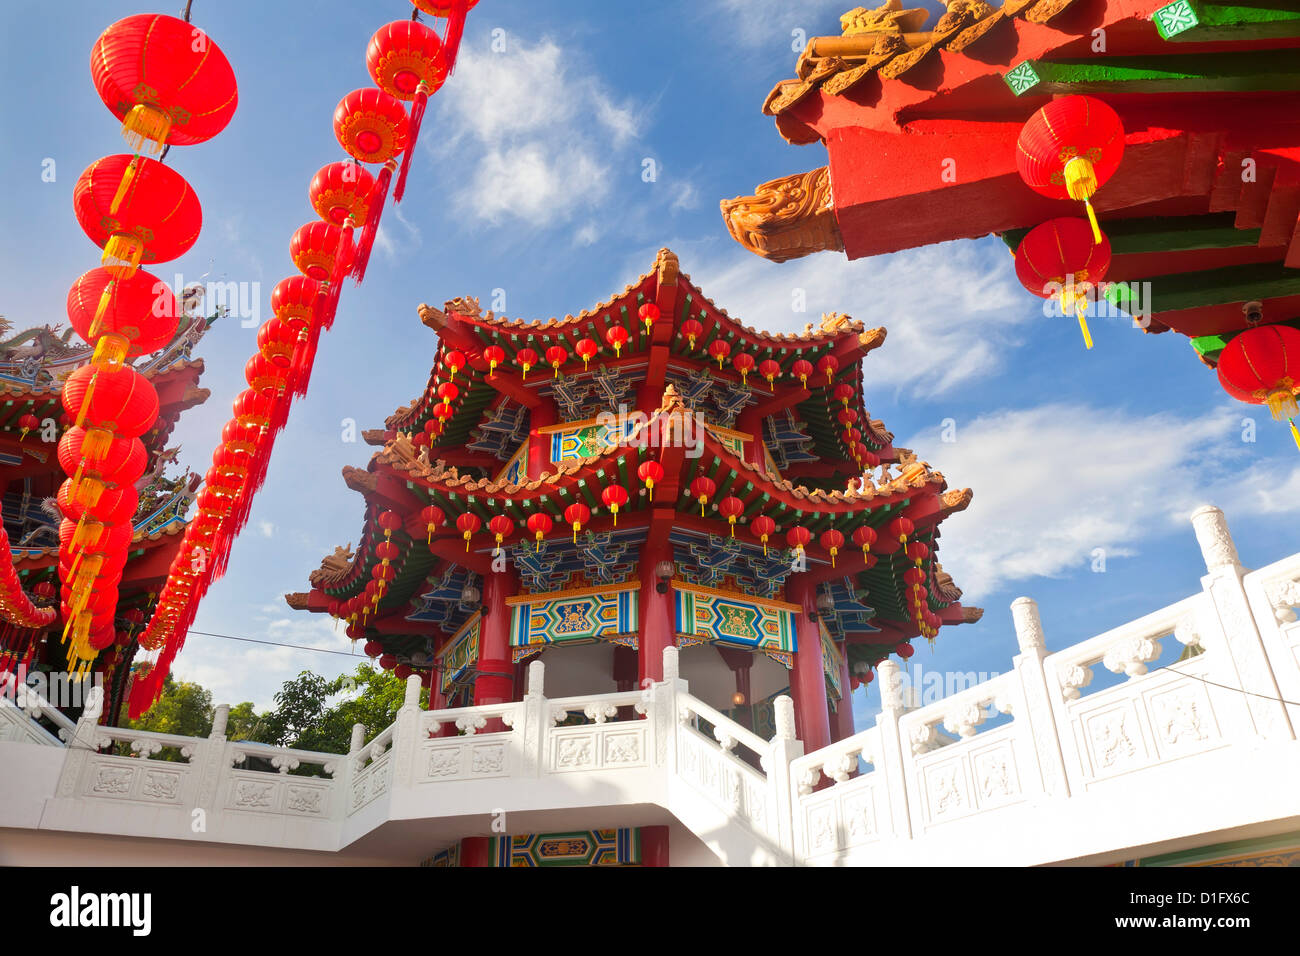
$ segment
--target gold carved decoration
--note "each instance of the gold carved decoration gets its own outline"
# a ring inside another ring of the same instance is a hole
[[[779,262],[826,250],[843,251],[843,244],[834,215],[828,168],[821,168],[771,181],[758,186],[756,195],[723,200],[719,205],[732,237],[756,255]]]
[[[901,0],[888,0],[873,10],[869,10],[865,7],[857,7],[841,16],[842,35],[847,36],[886,32],[892,33],[915,32],[929,18],[929,12],[923,8],[903,9]]]

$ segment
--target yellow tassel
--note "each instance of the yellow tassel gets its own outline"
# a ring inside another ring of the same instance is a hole
[[[1090,350],[1093,348],[1093,341],[1091,337],[1085,314],[1082,310],[1077,310],[1077,317],[1084,340],[1086,348]]]
[[[144,251],[143,242],[137,237],[126,233],[112,233],[105,243],[101,259],[101,263],[115,279],[128,279],[138,270]]]
[[[139,157],[135,157],[125,170],[110,205],[110,215],[116,215],[121,204],[125,198],[135,177]]]
[[[92,375],[74,423],[75,427],[82,427],[86,415],[89,409],[94,393],[99,373],[97,369],[96,373]]]
[[[120,370],[130,350],[131,342],[127,337],[116,333],[105,333],[98,338],[91,362],[98,368],[110,371],[116,371]]]
[[[103,317],[114,297],[116,280],[111,280],[105,287],[98,302],[95,314],[88,332],[88,336],[91,341],[96,341],[101,333],[101,325]]]
[[[1284,387],[1276,390],[1268,395],[1265,400],[1265,404],[1269,409],[1274,420],[1288,420],[1300,415],[1300,409],[1297,405],[1296,395],[1288,388]]]
[[[1095,212],[1089,200],[1084,200],[1086,210],[1092,229],[1095,243],[1099,245],[1103,240],[1103,238]]]
[[[84,460],[94,462],[104,458],[110,450],[114,435],[110,429],[97,426],[92,426],[86,430],[81,452]]]
[[[1293,419],[1289,423],[1291,433],[1298,449],[1300,449],[1300,430]]]
[[[129,111],[123,121],[122,132],[129,146],[136,152],[144,151],[155,154],[160,152],[169,135],[172,122],[171,115],[156,106],[141,103],[135,106]]]

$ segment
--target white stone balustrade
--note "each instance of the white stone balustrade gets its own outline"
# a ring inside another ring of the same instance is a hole
[[[197,739],[99,726],[97,697],[74,726],[41,700],[0,709],[0,759],[21,774],[23,760],[63,758],[38,813],[8,817],[0,805],[0,826],[254,844],[290,849],[337,850],[402,821],[425,821],[450,840],[488,831],[489,814],[512,813],[512,833],[546,827],[547,814],[597,813],[606,825],[637,825],[617,810],[661,806],[729,864],[1022,864],[1126,858],[1133,850],[1245,827],[1300,825],[1300,745],[1294,732],[1300,712],[1300,553],[1253,573],[1243,569],[1217,509],[1200,509],[1192,519],[1208,567],[1200,593],[1064,649],[1049,653],[1036,604],[1022,597],[1010,607],[1018,649],[1008,672],[923,707],[906,708],[899,667],[888,660],[877,669],[882,708],[873,726],[811,754],[802,754],[789,697],[775,700],[776,737],[767,742],[689,693],[673,647],[665,650],[663,681],[638,691],[547,699],[544,664],[533,660],[521,702],[421,712],[419,678],[410,678],[396,721],[369,740],[358,724],[346,755],[321,754],[226,740],[226,708],[219,708],[210,737]],[[59,722],[66,747],[30,719],[38,714]],[[1193,651],[1168,667],[1153,665],[1170,646]]]

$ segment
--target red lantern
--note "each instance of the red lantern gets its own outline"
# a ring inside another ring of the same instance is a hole
[[[575,351],[582,359],[584,363],[584,370],[588,367],[589,360],[595,356],[599,350],[598,344],[593,340],[589,338],[583,338],[578,341],[575,346]]]
[[[62,405],[68,413],[77,416],[77,425],[85,417],[96,431],[103,430],[114,433],[120,437],[131,438],[144,434],[155,421],[159,412],[158,396],[152,384],[131,366],[124,366],[114,371],[87,365],[75,370],[65,381],[62,393]],[[94,449],[83,449],[83,454],[94,456]]]
[[[747,376],[754,367],[755,362],[752,356],[746,353],[738,353],[732,360],[733,367],[742,375],[742,384],[747,384]]]
[[[705,517],[705,507],[709,499],[716,491],[716,482],[706,476],[700,476],[691,481],[691,494],[700,504],[701,517]]]
[[[455,401],[459,396],[459,389],[453,382],[445,382],[438,385],[436,392],[437,396],[447,403]]]
[[[915,651],[911,644],[906,642],[901,642],[896,646],[895,650],[899,657],[903,658],[904,660],[909,659],[912,657]]]
[[[798,554],[802,555],[805,547],[811,540],[811,532],[805,527],[796,525],[788,529],[786,536],[787,543],[796,550]]]
[[[450,371],[450,376],[453,381],[455,374],[465,367],[466,359],[464,353],[456,350],[445,353],[443,359],[443,363]]]
[[[283,279],[276,284],[271,293],[270,304],[273,315],[287,324],[301,336],[313,325],[316,315],[316,304],[321,292],[320,284],[314,280],[304,276],[294,276]]]
[[[281,369],[289,370],[300,336],[289,324],[273,316],[258,329],[257,340],[259,354]]]
[[[456,523],[456,527],[461,533],[466,543],[466,550],[468,553],[471,536],[481,527],[481,521],[477,516],[467,511],[458,517]]]
[[[826,377],[827,386],[829,386],[833,376],[839,369],[839,361],[832,355],[825,355],[817,362],[816,369],[824,373]]]
[[[522,367],[523,372],[522,379],[526,381],[527,372],[537,363],[538,357],[536,351],[530,348],[523,348],[516,352],[515,359]]]
[[[641,464],[638,469],[638,476],[645,484],[648,490],[649,500],[653,502],[653,491],[655,483],[662,480],[664,476],[664,468],[656,461],[651,460]]]
[[[854,390],[852,386],[846,383],[842,383],[835,386],[833,393],[836,400],[838,400],[847,408],[849,402],[852,398],[854,394]]]
[[[1296,395],[1300,393],[1300,331],[1285,325],[1268,325],[1247,329],[1236,336],[1224,347],[1217,364],[1217,373],[1221,385],[1228,394],[1242,402],[1267,406],[1275,420],[1290,420],[1293,437],[1300,448],[1300,431],[1293,420],[1298,415]]]
[[[835,567],[835,559],[839,550],[843,545],[845,541],[844,535],[839,531],[832,528],[822,533],[819,539],[822,546],[827,549],[831,557],[832,568]]]
[[[434,505],[430,505],[423,508],[420,513],[421,518],[426,524],[427,536],[427,544],[431,544],[431,538],[436,529],[442,525],[445,521],[445,514],[441,509]]]
[[[245,366],[246,381],[253,390],[277,397],[283,394],[287,386],[288,369],[276,364],[259,353],[250,357]]]
[[[20,416],[18,420],[18,424],[20,429],[20,440],[24,440],[29,432],[40,427],[40,421],[34,414],[27,413]]]
[[[858,419],[858,414],[855,409],[844,407],[835,415],[840,424],[848,426],[853,424]]]
[[[442,41],[431,29],[416,21],[394,21],[374,33],[367,50],[367,67],[376,85],[400,101],[413,101],[408,126],[409,140],[394,194],[395,201],[400,202],[403,197],[407,175],[429,96],[445,82],[449,65],[444,57]]]
[[[1104,277],[1110,264],[1111,248],[1108,240],[1102,235],[1096,242],[1092,231],[1084,220],[1072,217],[1061,217],[1041,224],[1026,234],[1015,254],[1016,275],[1028,291],[1042,298],[1059,297],[1062,314],[1076,314],[1087,348],[1092,349],[1092,341],[1085,317],[1089,289],[1095,289]]]
[[[352,91],[340,101],[334,114],[334,132],[339,143],[348,154],[364,163],[386,163],[406,149],[408,133],[408,120],[406,112],[400,101],[390,94],[379,89],[364,88]]]
[[[343,274],[349,262],[351,250],[351,243],[347,232],[338,226],[318,221],[303,225],[292,235],[289,248],[291,261],[303,274],[316,281],[328,281],[335,275],[336,265],[340,267],[339,276]],[[340,253],[343,261],[339,264]]]
[[[900,516],[892,520],[889,524],[887,529],[891,538],[895,538],[905,544],[908,536],[914,532],[914,523],[907,517]]]
[[[273,410],[273,401],[270,397],[249,388],[237,396],[233,404],[233,410],[236,422],[248,426],[253,426],[263,429],[269,428]]]
[[[687,337],[689,343],[689,347],[692,351],[696,346],[697,337],[701,335],[703,331],[703,324],[697,320],[692,318],[688,318],[681,323],[680,329],[681,333]]]
[[[392,510],[385,510],[379,514],[377,521],[382,530],[384,531],[386,539],[391,537],[392,532],[402,527],[402,520],[400,514]]]
[[[877,541],[877,534],[875,530],[869,526],[863,525],[855,530],[852,534],[852,539],[855,544],[861,547],[864,559],[867,558],[869,549]]]
[[[564,513],[565,521],[571,525],[573,532],[573,541],[576,545],[577,533],[590,518],[590,509],[582,503],[575,503],[568,506]]]
[[[526,523],[528,530],[534,533],[536,542],[535,550],[540,550],[540,544],[544,536],[552,530],[553,522],[550,516],[542,512],[536,512],[529,517]]]
[[[504,349],[500,346],[492,345],[484,348],[482,352],[483,358],[489,362],[489,373],[493,373],[498,365],[503,363],[506,357]]]
[[[730,354],[731,348],[730,344],[726,341],[721,339],[716,339],[708,345],[708,353],[717,360],[719,369],[722,369],[725,358]]]
[[[661,314],[658,306],[653,303],[645,303],[640,308],[638,312],[639,317],[646,330],[647,334],[650,332],[655,322],[659,319]]]
[[[370,640],[363,645],[363,653],[368,657],[373,659],[381,655],[383,650],[382,644],[378,641]]]
[[[505,537],[513,533],[514,527],[514,521],[505,515],[496,515],[488,522],[488,528],[490,532],[494,534],[497,545],[501,545]]]
[[[313,178],[309,186],[309,200],[313,208],[321,219],[334,225],[360,227],[366,222],[371,198],[375,184],[375,178],[360,163],[341,161],[328,164],[320,169]]]
[[[749,526],[751,533],[760,538],[763,544],[764,554],[767,555],[767,545],[770,535],[775,534],[776,526],[774,520],[766,515],[759,515],[750,521]]]
[[[622,485],[609,485],[602,490],[602,501],[610,510],[613,516],[613,525],[617,527],[617,518],[620,507],[624,506],[630,498],[627,491]]]
[[[609,345],[615,349],[617,358],[621,356],[621,347],[627,342],[629,335],[627,329],[619,325],[616,325],[609,328],[606,332],[606,340]]]
[[[74,282],[67,297],[67,313],[73,328],[87,343],[96,344],[106,335],[114,338],[114,351],[121,356],[109,364],[120,364],[122,360],[156,352],[169,344],[176,331],[180,311],[175,296],[164,282],[147,272],[138,271],[127,279],[114,279],[107,269],[97,268],[85,273]]]
[[[924,542],[918,541],[913,541],[906,546],[906,555],[919,568],[924,559],[929,556],[929,548]]]
[[[73,201],[77,220],[90,239],[104,250],[101,262],[115,278],[127,278],[135,272],[141,262],[159,263],[177,258],[189,250],[197,239],[202,223],[202,212],[198,198],[187,182],[171,168],[153,159],[119,154],[98,159],[84,171],[74,186]]]
[[[719,513],[728,520],[730,528],[730,535],[733,539],[735,535],[734,528],[738,518],[743,512],[744,507],[741,499],[734,496],[725,496],[718,504]]]
[[[1069,95],[1048,103],[1033,115],[1022,128],[1017,145],[1017,164],[1021,177],[1031,189],[1049,198],[1081,200],[1085,203],[1095,240],[1099,245],[1103,239],[1089,198],[1115,173],[1121,160],[1124,147],[1124,130],[1119,117],[1109,105],[1095,98],[1079,95]]]
[[[560,367],[568,360],[568,352],[561,346],[556,345],[547,348],[545,355],[548,362],[554,370],[553,378],[558,378]]]
[[[805,359],[796,359],[791,366],[791,372],[800,379],[802,386],[806,387],[808,377],[813,373],[814,369],[813,364]]]
[[[135,151],[152,142],[155,153],[165,144],[190,145],[206,141],[223,130],[235,112],[238,100],[236,80],[226,57],[211,39],[187,22],[160,14],[139,14],[118,21],[107,28],[92,47],[90,61],[92,81],[104,104],[123,122],[123,134]]]
[[[393,671],[397,666],[397,660],[395,656],[391,654],[382,654],[378,660],[379,666],[386,671]]]
[[[764,359],[758,366],[759,371],[770,385],[774,384],[776,376],[781,372],[779,363],[771,359]]]

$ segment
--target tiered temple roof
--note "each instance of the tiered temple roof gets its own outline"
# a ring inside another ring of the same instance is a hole
[[[1013,248],[1029,228],[1056,216],[1079,214],[1075,203],[1045,199],[1024,185],[1016,171],[1015,142],[1024,120],[1057,94],[1082,93],[1101,97],[1119,113],[1126,131],[1126,152],[1119,170],[1092,200],[1114,254],[1107,281],[1151,283],[1148,301],[1130,299],[1121,285],[1113,296],[1127,310],[1153,308],[1147,332],[1179,331],[1211,365],[1228,335],[1247,326],[1244,303],[1262,301],[1265,321],[1291,321],[1300,311],[1300,120],[1296,50],[1300,45],[1300,12],[1274,2],[1119,0],[1008,0],[1002,6],[954,0],[930,32],[921,31],[927,14],[893,0],[874,10],[858,7],[842,17],[842,35],[812,38],[796,65],[796,77],[778,84],[762,105],[791,144],[824,143],[830,165],[763,184],[750,196],[722,201],[723,214],[735,239],[757,254],[780,261],[829,248],[857,258],[953,239],[999,233]]]
[[[493,516],[506,515],[514,525],[501,544],[520,572],[523,594],[575,593],[651,574],[638,566],[638,547],[655,535],[670,544],[679,588],[725,588],[776,601],[791,564],[784,533],[797,523],[812,532],[806,558],[828,600],[828,617],[859,673],[919,632],[909,616],[903,572],[913,565],[883,527],[900,514],[916,521],[916,539],[937,550],[938,522],[970,504],[969,490],[949,491],[945,477],[893,442],[891,434],[868,414],[863,391],[863,359],[884,342],[885,332],[836,314],[796,334],[769,334],[747,327],[716,306],[679,270],[675,255],[663,249],[654,268],[612,299],[576,316],[530,323],[482,313],[473,300],[457,299],[438,309],[420,306],[420,319],[440,336],[425,392],[364,437],[379,448],[365,469],[346,467],[343,480],[366,499],[359,544],[335,550],[310,577],[311,591],[285,596],[292,608],[322,612],[363,595],[381,561],[376,549],[384,541],[397,544],[393,580],[353,633],[415,670],[435,666],[454,636],[478,610],[477,587],[491,571],[495,542],[486,527]],[[960,605],[960,591],[933,557],[925,566],[930,608],[948,625],[978,618],[979,610]],[[744,379],[728,361],[722,369],[707,350],[716,339],[781,368],[770,383],[755,370]],[[878,474],[865,474],[843,439],[837,413],[851,409],[864,442],[881,461]],[[434,416],[441,386],[452,380],[460,392],[439,435]],[[800,358],[815,364],[824,356],[833,356],[836,369],[801,382],[790,368]],[[760,513],[777,523],[768,554],[746,525]],[[879,542],[866,559],[849,537],[862,524],[879,530]],[[716,506],[727,495],[744,503],[734,538]],[[638,466],[653,459],[665,469],[651,496],[638,477]],[[597,417],[620,408],[646,413],[626,427],[606,425]],[[817,538],[831,526],[845,535],[836,564]],[[616,519],[600,496],[611,483],[629,491]],[[553,519],[553,529],[539,545],[525,523],[538,512]],[[590,518],[575,536],[563,513],[575,502],[588,507]],[[545,350],[558,343],[570,353],[558,376],[546,363]],[[453,523],[468,512],[482,523],[467,545]],[[573,354],[582,337],[602,344],[588,367]],[[431,537],[420,512],[431,504],[448,516]],[[689,489],[701,475],[716,487],[703,509]],[[606,330],[616,324],[630,333],[619,354],[606,344]],[[377,519],[387,510],[402,516],[401,529],[387,537]],[[524,375],[515,356],[525,347],[537,353],[539,364]],[[661,317],[646,330],[638,315],[644,303],[658,305]],[[505,361],[492,371],[482,351],[493,344],[504,349]],[[695,317],[703,328],[693,348],[680,326]],[[445,362],[452,350],[466,356],[466,366],[452,377]],[[839,401],[832,394],[841,383],[852,387]]]

